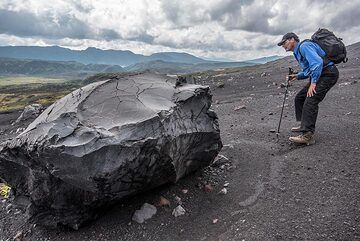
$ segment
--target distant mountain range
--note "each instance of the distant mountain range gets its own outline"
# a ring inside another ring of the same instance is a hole
[[[165,52],[155,53],[149,56],[134,53],[130,51],[116,50],[103,50],[91,47],[84,50],[73,50],[57,46],[39,47],[41,46],[0,46],[0,57],[7,58],[30,59],[53,61],[74,61],[85,64],[99,64],[114,65],[127,66],[142,62],[157,61],[171,62],[192,64],[222,62],[235,62],[233,61],[216,59],[216,61],[207,59],[206,60],[186,53],[170,52]],[[263,58],[247,61],[245,62],[259,63],[263,63],[281,58],[283,56],[271,56]]]
[[[97,73],[126,72],[135,72],[149,70],[167,74],[183,74],[218,69],[239,67],[265,63],[274,60],[281,58],[281,56],[273,56],[241,62],[225,62],[205,60],[195,56],[186,53],[168,52],[155,53],[149,56],[137,54],[130,51],[112,50],[103,50],[95,48],[88,48],[85,50],[73,50],[56,46],[47,47],[31,46],[0,46],[0,75],[27,75],[50,76],[70,76],[85,77]]]
[[[91,47],[84,50],[73,50],[56,46],[45,47],[33,46],[0,46],[0,57],[27,59],[35,59],[51,61],[74,61],[85,64],[102,64],[113,65],[128,66],[136,63],[160,60],[163,61],[168,62],[191,63],[189,64],[213,62],[196,57],[187,53],[167,52],[155,53],[149,56],[134,53],[130,51],[114,50],[103,50]]]
[[[86,65],[78,62],[72,61],[56,61],[34,60],[24,59],[4,58],[0,58],[0,75],[18,75],[41,76],[63,76],[84,77],[101,72],[102,73],[107,73],[120,72],[124,71],[122,67],[117,65],[91,64]]]
[[[247,66],[255,65],[257,63],[245,62],[220,62],[198,63],[194,64],[186,63],[166,62],[161,60],[143,62],[134,64],[124,68],[118,65],[92,64],[84,64],[74,61],[51,61],[26,59],[4,58],[0,58],[0,75],[18,75],[41,76],[61,76],[84,77],[98,73],[132,72],[137,72],[150,70],[156,72],[166,74],[184,74],[203,71]]]

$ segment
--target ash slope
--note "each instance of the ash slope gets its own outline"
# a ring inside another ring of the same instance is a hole
[[[279,119],[284,90],[278,87],[283,82],[289,66],[296,66],[295,61],[290,57],[263,65],[243,68],[226,73],[215,73],[208,77],[203,77],[202,81],[210,85],[213,91],[214,109],[218,113],[221,133],[224,146],[222,153],[231,160],[223,166],[208,168],[174,185],[161,188],[145,195],[135,197],[114,208],[99,220],[76,232],[43,230],[38,228],[32,228],[27,240],[166,240],[356,240],[360,238],[359,224],[360,220],[359,172],[360,168],[359,151],[360,124],[359,94],[360,88],[359,55],[360,43],[348,47],[349,63],[339,65],[340,79],[320,105],[315,145],[307,147],[292,146],[287,140],[290,127],[294,125],[294,95],[306,82],[296,82],[290,88],[290,95],[286,103],[279,142],[269,130],[276,129]],[[131,215],[145,202],[156,203],[161,195],[172,201],[170,208],[158,208],[158,213],[143,225],[131,223]],[[21,230],[27,231],[31,228],[25,225],[21,213],[10,217],[5,212],[6,204],[1,204],[5,207],[1,212],[1,222],[2,238],[11,237]],[[171,216],[172,208],[176,207],[175,195],[181,198],[186,214],[177,218]],[[219,195],[218,191],[223,188],[224,182],[229,182],[227,195]],[[203,191],[204,183],[210,183],[215,189],[211,192]],[[245,105],[247,109],[233,110],[240,105]],[[217,88],[217,83],[225,83],[224,88]],[[187,194],[182,193],[183,188],[188,190]],[[8,114],[5,118],[12,119]],[[219,220],[213,225],[215,219]]]

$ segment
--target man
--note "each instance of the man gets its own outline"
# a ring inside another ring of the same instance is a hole
[[[326,61],[324,50],[317,44],[311,41],[304,41],[300,43],[298,36],[294,33],[286,33],[278,44],[278,46],[282,46],[287,51],[292,51],[301,68],[300,72],[286,77],[291,81],[309,78],[309,81],[305,87],[299,91],[295,98],[295,107],[296,121],[301,122],[300,126],[290,129],[294,132],[301,132],[301,135],[288,138],[291,142],[310,145],[315,143],[314,135],[316,122],[318,113],[318,104],[323,100],[327,93],[336,83],[340,74],[332,61]]]

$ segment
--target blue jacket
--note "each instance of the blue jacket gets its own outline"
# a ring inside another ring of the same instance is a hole
[[[323,58],[325,54],[324,50],[317,44],[311,41],[305,41],[301,43],[297,43],[294,49],[294,55],[296,59],[300,65],[302,71],[297,74],[297,79],[305,79],[310,77],[312,83],[317,83],[322,71],[323,67]],[[329,62],[325,67],[335,64],[333,62]],[[301,54],[298,52],[301,51]]]

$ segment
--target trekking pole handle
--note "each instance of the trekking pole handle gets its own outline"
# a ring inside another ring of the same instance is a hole
[[[289,68],[289,75],[294,74],[294,70],[290,67]]]

